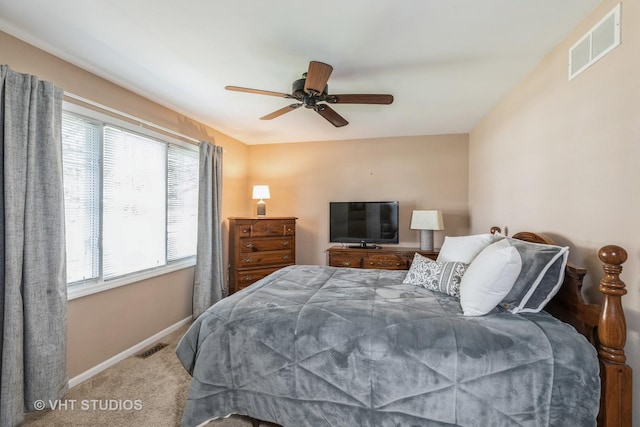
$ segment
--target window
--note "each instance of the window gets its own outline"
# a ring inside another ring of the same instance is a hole
[[[94,112],[88,113],[91,117],[64,110],[62,124],[66,235],[67,243],[67,275],[70,292],[89,288],[93,292],[137,280],[140,273],[165,273],[170,266],[193,265],[197,239],[198,153],[195,147],[177,142],[170,138],[132,130],[116,119],[104,119]]]
[[[67,279],[69,283],[97,279],[100,273],[99,249],[100,227],[100,160],[101,140],[99,124],[70,114],[63,114],[62,122],[63,144],[63,171],[65,214],[67,268]]]
[[[120,129],[108,126],[104,127],[103,205],[103,278],[112,278],[134,272],[165,265],[166,261],[166,207],[167,145]]]
[[[168,203],[167,222],[167,256],[171,260],[184,258],[195,254],[197,242],[197,213],[199,161],[198,152],[182,149],[170,144],[168,151],[169,164],[175,165],[169,169],[167,183],[168,187],[167,192]]]

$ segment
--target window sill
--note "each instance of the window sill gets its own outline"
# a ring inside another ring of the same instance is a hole
[[[90,283],[73,285],[68,286],[67,291],[67,299],[69,301],[105,291],[145,280],[190,267],[195,266],[195,256],[188,259],[176,262],[164,267],[132,274],[116,279],[94,283]]]

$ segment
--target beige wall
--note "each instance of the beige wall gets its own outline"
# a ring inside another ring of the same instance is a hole
[[[91,368],[191,315],[193,267],[177,272],[70,301],[68,309],[68,370],[71,378]],[[212,141],[224,148],[223,203],[223,217],[247,208],[249,203],[245,196],[247,184],[248,147],[244,144],[173,111],[148,100],[18,40],[0,31],[0,61],[18,72],[33,74],[44,80],[49,80],[66,91],[152,122],[194,138]]]
[[[188,268],[153,278],[70,301],[68,305],[68,352],[67,359],[70,378],[85,372],[117,354],[134,346],[158,332],[189,316],[192,308],[192,298],[193,268]]]
[[[418,246],[418,232],[409,229],[411,213],[415,209],[441,209],[444,215],[445,231],[435,233],[435,245],[440,246],[444,233],[455,235],[463,234],[469,231],[468,204],[468,135],[452,135],[390,138],[251,146],[249,184],[245,197],[250,198],[250,186],[256,184],[270,185],[271,199],[267,201],[267,215],[298,216],[297,237],[297,264],[326,264],[325,250],[330,246],[328,220],[329,201],[361,201],[396,200],[400,202],[400,244]],[[254,204],[246,214],[254,213]]]
[[[601,277],[602,271],[596,255],[597,249],[606,244],[617,244],[626,248],[630,256],[622,275],[629,292],[623,299],[629,331],[626,347],[628,362],[634,370],[634,426],[640,426],[640,320],[640,224],[637,219],[640,208],[640,0],[630,0],[622,2],[622,44],[571,82],[567,81],[568,49],[618,2],[606,0],[559,45],[470,134],[470,202],[473,232],[478,232],[495,223],[508,227],[512,233],[523,229],[548,232],[561,243],[572,245],[571,260],[590,269],[588,297],[597,297],[595,284]]]

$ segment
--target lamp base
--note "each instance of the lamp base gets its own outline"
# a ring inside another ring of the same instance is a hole
[[[431,251],[434,249],[433,230],[420,230],[420,249],[424,251]]]
[[[265,216],[266,214],[266,203],[261,199],[257,204],[257,215],[260,216]]]

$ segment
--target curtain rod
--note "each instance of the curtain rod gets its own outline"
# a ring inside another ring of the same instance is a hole
[[[188,141],[198,146],[200,142],[199,140],[185,135],[164,127],[129,114],[101,104],[68,92],[64,92],[64,96],[73,100],[81,102],[128,119],[149,127],[172,135]]]

